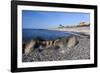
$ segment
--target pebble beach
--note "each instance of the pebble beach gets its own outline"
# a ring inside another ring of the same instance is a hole
[[[69,31],[69,29],[72,31],[69,32],[75,32],[82,36],[83,37],[80,37],[76,35],[75,34],[76,38],[77,36],[78,44],[74,45],[76,46],[70,47],[71,48],[66,47],[55,49],[56,48],[52,46],[48,48],[43,48],[42,50],[38,49],[31,50],[33,51],[28,55],[23,54],[22,57],[22,62],[32,62],[47,61],[52,61],[67,60],[77,60],[90,59],[90,39],[89,28],[87,27],[83,27],[85,28],[81,27],[83,28],[78,27],[80,28],[75,28],[77,29],[73,28],[68,28],[68,29],[66,28],[67,29],[63,28],[65,29],[59,29],[61,30],[57,29],[55,30],[64,31]],[[80,31],[80,32],[77,31],[81,30]]]

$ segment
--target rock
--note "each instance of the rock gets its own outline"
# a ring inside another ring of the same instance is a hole
[[[25,50],[25,55],[27,55],[32,51],[33,47],[34,46],[36,42],[33,40],[31,40],[27,45],[26,43]]]
[[[78,44],[78,40],[76,36],[71,36],[66,38],[65,37],[61,38],[55,40],[54,45],[55,47],[59,48],[59,52],[63,54],[67,52],[67,53],[71,50],[69,49],[77,45]]]
[[[25,62],[29,62],[33,61],[31,62],[47,61],[53,61],[68,60],[75,60],[86,59],[90,59],[90,39],[88,38],[82,38],[75,36],[71,36],[69,37],[65,37],[59,38],[55,40],[54,39],[52,43],[50,39],[50,41],[44,41],[46,40],[40,41],[41,40],[35,41],[37,40],[33,41],[33,40],[27,43],[29,44],[25,45],[24,45],[25,47],[25,55],[23,55],[23,57],[22,61]],[[32,51],[30,50],[35,49]],[[46,43],[46,47],[45,45]]]
[[[41,44],[38,49],[40,53],[42,51],[43,51],[44,48]]]
[[[59,39],[57,39],[56,41],[55,39],[54,46],[59,46],[57,47],[61,48],[65,45],[64,44],[63,40]]]
[[[73,36],[69,38],[67,44],[68,49],[69,48],[73,47],[78,44],[79,41],[78,40],[76,36]]]

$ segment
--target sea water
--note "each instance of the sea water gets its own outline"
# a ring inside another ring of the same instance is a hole
[[[41,29],[22,29],[22,37],[23,41],[32,40],[32,39],[45,40],[54,40],[58,38],[71,36],[72,34],[70,32],[60,31],[55,30]]]

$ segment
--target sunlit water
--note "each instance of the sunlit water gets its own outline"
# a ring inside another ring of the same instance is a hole
[[[70,32],[58,31],[54,30],[42,29],[23,29],[22,34],[23,41],[25,41],[35,39],[48,40],[54,40],[58,38],[71,36],[72,34]]]

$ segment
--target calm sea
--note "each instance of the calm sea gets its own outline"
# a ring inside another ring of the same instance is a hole
[[[58,38],[71,36],[71,33],[62,31],[51,30],[45,29],[23,29],[22,34],[23,41],[26,41],[34,39],[47,40],[54,40]]]

